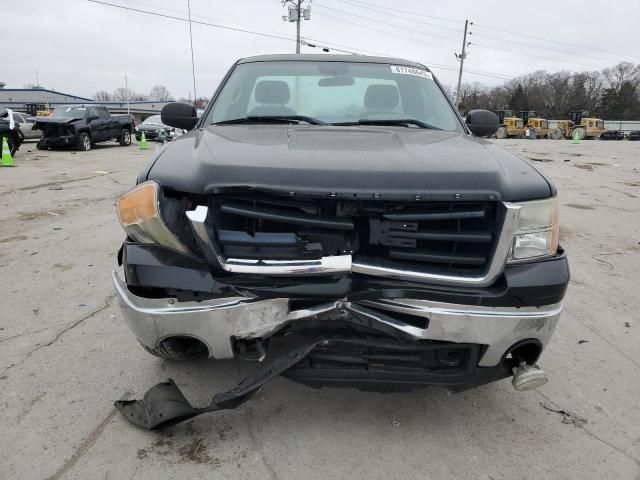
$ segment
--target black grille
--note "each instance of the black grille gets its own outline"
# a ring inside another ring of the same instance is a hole
[[[227,257],[258,259],[312,259],[332,255],[349,254],[393,261],[398,267],[415,265],[441,272],[475,272],[484,270],[491,259],[499,232],[498,202],[417,202],[407,203],[376,201],[350,201],[326,199],[318,200],[257,195],[253,197],[231,196],[213,196],[211,202],[213,220],[219,243]]]

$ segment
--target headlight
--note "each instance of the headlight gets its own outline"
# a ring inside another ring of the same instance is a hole
[[[547,199],[519,203],[521,207],[518,223],[508,261],[515,262],[529,259],[554,255],[557,251],[559,234],[558,209],[557,197]]]
[[[185,253],[189,253],[189,249],[171,232],[162,219],[160,211],[160,202],[162,195],[159,185],[154,181],[148,181],[139,185],[119,198],[116,204],[119,222],[129,237],[140,243],[149,244],[158,244]]]

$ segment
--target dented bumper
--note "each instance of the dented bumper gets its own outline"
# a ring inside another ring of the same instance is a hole
[[[311,307],[294,308],[288,298],[261,298],[253,296],[232,296],[199,301],[176,302],[175,298],[146,298],[133,294],[114,271],[113,278],[115,290],[126,321],[140,342],[150,349],[156,348],[163,339],[184,336],[196,338],[206,344],[210,358],[222,359],[234,357],[233,341],[239,339],[268,338],[288,325],[313,319],[320,325],[337,319],[414,340],[430,340],[485,345],[486,349],[478,366],[496,366],[511,346],[525,340],[536,340],[542,347],[547,343],[552,334],[562,310],[562,303],[526,307],[500,306],[496,307],[445,303],[418,298],[374,298],[364,295],[347,296],[343,299],[319,302]],[[397,293],[404,296],[408,291]],[[390,292],[379,294],[386,297]]]

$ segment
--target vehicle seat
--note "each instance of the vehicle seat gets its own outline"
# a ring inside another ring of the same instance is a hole
[[[284,81],[264,80],[257,83],[255,90],[255,98],[256,102],[263,105],[254,107],[248,114],[248,116],[277,116],[281,115],[286,116],[296,115],[295,111],[284,105],[290,101],[290,90],[288,84]]]
[[[398,115],[397,109],[400,99],[398,88],[394,85],[378,84],[373,84],[368,87],[365,93],[364,100],[365,114],[366,118],[374,117],[388,119]]]

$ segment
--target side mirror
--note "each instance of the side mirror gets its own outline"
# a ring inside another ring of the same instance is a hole
[[[471,132],[478,137],[489,137],[497,131],[499,127],[499,120],[496,114],[487,110],[478,109],[468,112],[465,119],[466,124]]]
[[[178,102],[173,102],[164,106],[161,112],[161,119],[162,123],[169,126],[186,130],[190,130],[194,128],[198,121],[196,110],[194,106],[189,104]]]

